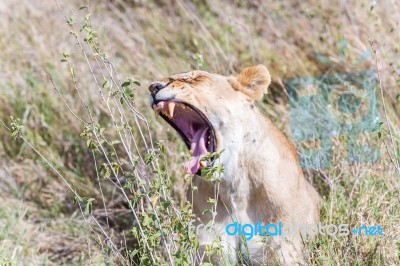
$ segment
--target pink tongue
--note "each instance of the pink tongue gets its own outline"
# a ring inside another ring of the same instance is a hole
[[[200,161],[202,157],[208,153],[208,152],[205,145],[205,135],[208,129],[209,128],[199,128],[201,129],[197,130],[192,140],[191,147],[193,157],[190,161],[186,162],[184,166],[188,174],[196,174],[200,167]]]

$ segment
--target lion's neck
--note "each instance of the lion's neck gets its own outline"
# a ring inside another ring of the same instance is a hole
[[[271,195],[270,191],[279,191],[283,183],[292,184],[299,174],[299,168],[296,162],[295,156],[295,151],[284,135],[274,126],[270,120],[257,111],[256,115],[247,118],[243,125],[250,125],[243,127],[241,132],[237,130],[237,135],[232,135],[232,139],[227,139],[226,154],[223,158],[224,172],[221,189],[221,196],[232,205],[234,209],[247,209],[249,201],[256,206],[260,204],[265,206],[270,201],[275,201],[276,199],[268,199],[268,195]],[[262,209],[262,205],[258,208]]]
[[[223,150],[225,150],[222,154],[222,162],[224,166],[225,173],[224,178],[227,182],[232,181],[241,176],[245,175],[254,170],[250,169],[254,164],[259,169],[266,167],[268,153],[276,151],[277,152],[276,134],[281,134],[273,125],[270,120],[266,118],[258,111],[254,114],[240,121],[243,126],[242,128],[232,128],[225,131],[230,132],[224,136]]]

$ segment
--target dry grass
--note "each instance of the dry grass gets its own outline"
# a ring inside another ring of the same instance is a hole
[[[77,10],[83,1],[49,0],[16,1],[2,0],[0,6],[0,120],[9,125],[9,116],[19,117],[24,127],[24,136],[62,175],[81,196],[96,198],[92,217],[85,221],[73,200],[73,194],[54,172],[22,141],[14,142],[9,132],[0,126],[0,264],[11,262],[17,265],[39,265],[120,263],[121,258],[109,251],[95,223],[96,219],[122,250],[137,248],[129,232],[134,222],[126,200],[112,183],[103,180],[100,193],[92,153],[79,137],[83,126],[72,112],[87,122],[88,116],[81,98],[91,109],[93,118],[107,128],[105,135],[111,139],[116,135],[109,113],[119,113],[119,104],[106,105],[102,100],[98,86],[106,75],[122,82],[131,76],[141,81],[142,86],[136,88],[133,107],[145,115],[153,138],[164,140],[169,176],[172,181],[172,198],[177,208],[184,206],[184,188],[187,181],[183,179],[181,164],[186,153],[184,146],[173,132],[155,118],[148,104],[147,86],[151,81],[172,73],[198,68],[223,74],[230,74],[255,63],[263,63],[270,69],[273,79],[271,93],[264,98],[261,106],[278,127],[290,136],[289,106],[283,85],[286,79],[294,77],[319,76],[326,73],[345,72],[377,68],[373,56],[357,64],[357,60],[370,48],[367,32],[377,53],[388,117],[385,129],[391,128],[397,155],[392,150],[392,144],[387,133],[379,140],[376,133],[361,137],[363,143],[373,143],[381,148],[381,161],[376,164],[348,165],[345,160],[344,142],[340,138],[335,141],[335,166],[330,169],[305,171],[325,200],[321,216],[324,223],[349,223],[353,225],[382,225],[388,234],[380,238],[320,238],[311,240],[307,247],[310,265],[398,265],[400,258],[399,194],[400,178],[389,155],[390,150],[393,161],[399,163],[400,113],[400,33],[400,3],[387,0],[374,4],[368,1],[339,2],[319,1],[225,1],[147,1],[97,0],[87,1],[88,9]],[[82,25],[86,13],[91,12],[91,24],[98,33],[100,46],[116,69],[110,75],[102,72],[106,67],[91,54],[90,47],[83,43],[88,56],[86,61],[59,8],[57,2],[68,17],[74,17],[78,25]],[[68,64],[59,62],[67,51],[76,75],[76,85],[70,75]],[[349,44],[345,61],[340,60],[340,42],[344,38]],[[138,156],[147,152],[143,141],[138,136]],[[330,63],[322,63],[316,53],[325,53]],[[50,74],[58,91],[54,89],[47,75]],[[128,121],[135,125],[134,116],[129,115]],[[115,150],[124,154],[124,149],[120,147]],[[135,137],[139,134],[136,127],[133,133]],[[129,161],[130,156],[120,156]],[[106,197],[104,209],[102,197]]]

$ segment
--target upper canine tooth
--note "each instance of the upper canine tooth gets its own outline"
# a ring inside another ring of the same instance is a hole
[[[168,102],[168,107],[169,115],[172,119],[173,117],[174,111],[176,104],[175,102]]]

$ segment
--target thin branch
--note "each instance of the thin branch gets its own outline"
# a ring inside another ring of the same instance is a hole
[[[380,68],[378,62],[378,56],[376,48],[375,48],[365,27],[364,25],[363,27],[368,39],[368,41],[374,54],[375,60],[375,65],[376,65],[380,91],[381,99],[383,107],[386,125],[387,125],[390,139],[391,143],[391,148],[393,149],[393,153],[396,158],[397,151],[396,153],[396,145],[395,145],[390,122],[389,124],[389,119],[385,102],[383,90],[383,86],[381,77]],[[394,165],[399,175],[400,175],[400,168],[398,160],[394,161],[393,159],[392,162]],[[390,153],[388,149],[389,154],[390,156]]]

